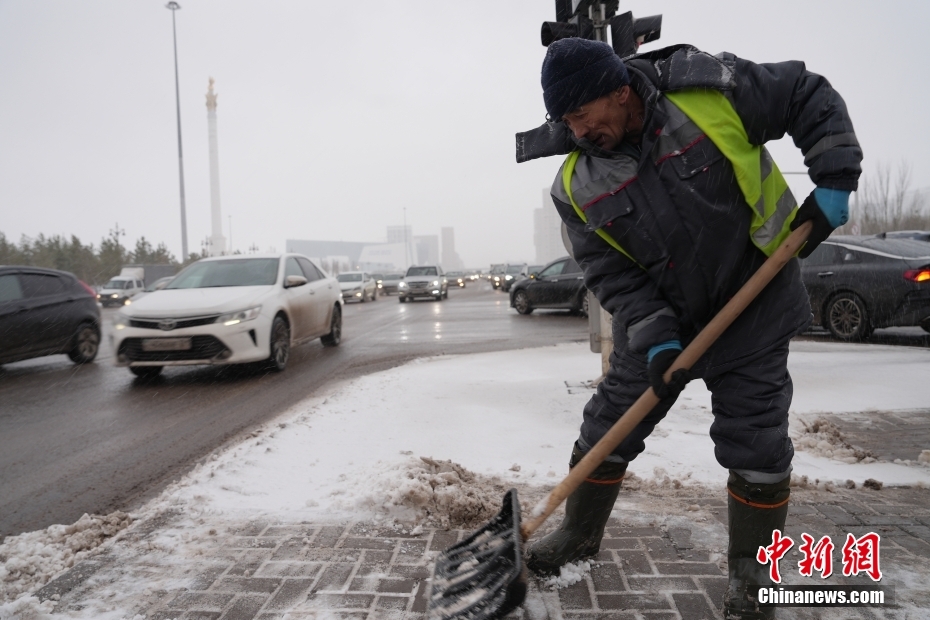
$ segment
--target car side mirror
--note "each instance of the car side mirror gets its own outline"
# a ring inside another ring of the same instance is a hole
[[[290,275],[285,278],[284,287],[285,289],[294,287],[298,287],[307,284],[308,280],[304,276],[294,275]]]

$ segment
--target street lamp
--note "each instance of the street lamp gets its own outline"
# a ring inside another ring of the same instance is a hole
[[[180,195],[181,225],[182,247],[182,262],[187,260],[188,252],[185,199],[183,165],[183,158],[182,147],[179,90],[175,14],[175,12],[181,8],[177,2],[171,0],[166,6],[172,13],[173,43],[174,41],[174,60],[176,91],[176,108],[178,140]]]

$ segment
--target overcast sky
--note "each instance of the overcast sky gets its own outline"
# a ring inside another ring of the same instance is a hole
[[[238,249],[284,250],[285,238],[383,242],[387,226],[408,222],[416,234],[438,234],[442,226],[454,226],[458,252],[469,267],[511,260],[534,260],[532,217],[561,162],[555,158],[516,165],[513,133],[537,126],[545,119],[538,74],[545,51],[538,40],[541,21],[554,19],[553,0],[361,0],[354,2],[250,2],[231,0],[182,0],[177,20],[189,249],[198,252],[211,227],[205,94],[210,75],[216,79],[220,171],[224,232]],[[141,234],[180,255],[180,216],[171,18],[163,0],[0,0],[0,229],[11,241],[41,233],[71,235],[96,244],[118,223],[131,245]],[[801,58],[811,70],[826,75],[846,100],[865,153],[866,176],[880,164],[910,163],[916,188],[930,185],[928,33],[930,3],[923,0],[871,2],[781,1],[766,8],[744,1],[621,1],[621,11],[664,15],[662,38],[643,51],[686,41],[712,53],[725,50],[761,63]],[[770,148],[783,171],[804,170],[802,156],[784,139]],[[813,188],[805,176],[789,178],[800,201]]]

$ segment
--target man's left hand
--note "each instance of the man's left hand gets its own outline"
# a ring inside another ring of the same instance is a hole
[[[791,230],[795,230],[802,223],[809,220],[813,220],[813,227],[806,243],[799,253],[799,258],[806,258],[832,233],[834,229],[848,222],[848,205],[849,191],[826,188],[816,188],[803,202],[790,226]]]
[[[648,354],[647,374],[651,385],[656,395],[662,400],[672,397],[677,397],[690,380],[690,374],[688,370],[682,368],[675,371],[667,384],[664,379],[664,374],[672,365],[682,350],[680,342],[676,340],[662,343],[651,348]]]

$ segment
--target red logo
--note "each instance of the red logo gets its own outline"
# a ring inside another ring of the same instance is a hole
[[[766,547],[760,546],[757,555],[757,559],[760,564],[770,563],[770,576],[773,582],[777,583],[781,583],[781,576],[779,571],[778,562],[791,548],[795,543],[790,537],[782,536],[781,530],[775,529],[773,532],[772,544]]]

